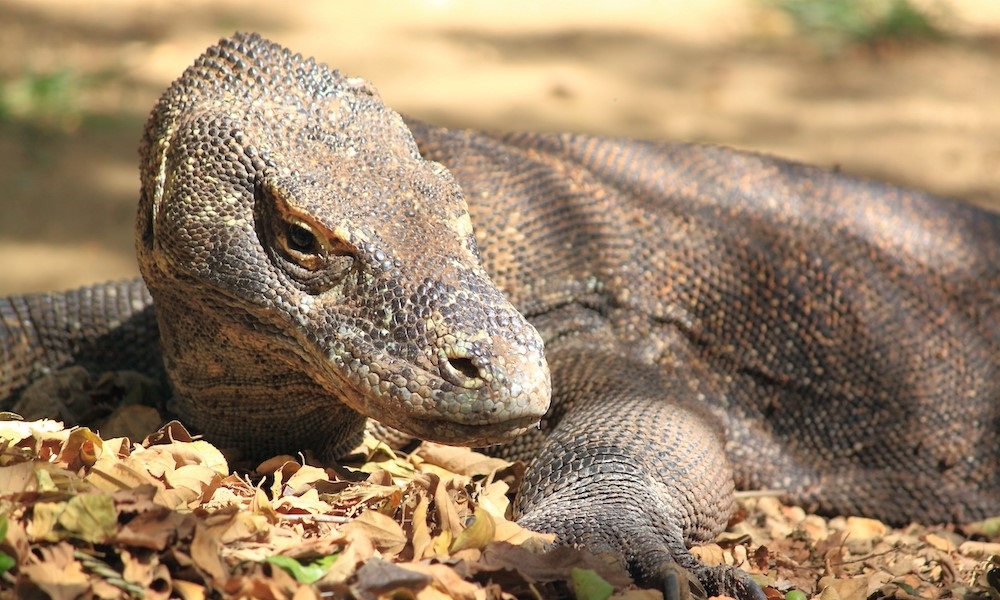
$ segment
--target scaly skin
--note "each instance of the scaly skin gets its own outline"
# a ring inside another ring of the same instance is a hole
[[[135,280],[87,287],[62,293],[24,295],[0,299],[0,409],[9,407],[9,400],[33,380],[73,364],[81,365],[96,374],[126,365],[160,379],[163,375],[158,330],[148,290],[141,280]]]
[[[636,577],[675,596],[687,588],[759,599],[763,593],[738,569],[703,567],[685,547],[717,535],[733,508],[733,488],[778,488],[791,500],[828,513],[864,514],[890,521],[968,521],[1000,513],[1000,220],[993,214],[914,192],[761,156],[717,148],[550,134],[495,135],[438,128],[394,114],[362,80],[345,78],[255,36],[238,36],[211,49],[168,90],[149,120],[142,148],[142,191],[137,228],[138,260],[154,300],[166,370],[187,420],[217,442],[256,455],[312,448],[332,457],[353,443],[368,416],[423,439],[476,445],[507,440],[501,453],[532,460],[516,504],[522,524],[556,533],[559,541],[618,556]],[[50,367],[90,360],[91,343],[65,350],[66,326],[88,307],[49,320],[12,298],[2,308],[0,391],[9,394]],[[113,333],[125,347],[156,347],[149,309],[131,306],[146,318],[84,327],[90,342]],[[62,294],[28,301],[62,307]]]

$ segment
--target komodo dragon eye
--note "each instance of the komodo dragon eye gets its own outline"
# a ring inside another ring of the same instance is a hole
[[[333,286],[345,276],[355,265],[357,250],[353,245],[334,234],[320,224],[312,221],[310,216],[292,208],[279,191],[279,187],[265,180],[255,182],[254,191],[255,206],[254,210],[259,239],[274,264],[302,289],[310,293],[321,293]]]
[[[272,231],[277,247],[272,250],[272,257],[293,280],[297,281],[308,293],[319,293],[336,284],[354,265],[356,253],[351,246],[340,240],[326,236],[309,223],[294,216],[286,215],[275,220]]]
[[[305,254],[318,254],[320,251],[320,245],[315,235],[303,225],[296,223],[288,223],[285,235],[289,249],[293,251]]]
[[[321,269],[325,263],[329,248],[319,238],[317,233],[311,225],[301,219],[285,217],[279,221],[276,228],[278,241],[287,257],[305,269],[312,271]]]

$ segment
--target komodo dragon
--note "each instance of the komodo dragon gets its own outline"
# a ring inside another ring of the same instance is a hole
[[[555,134],[494,134],[444,129],[399,116],[384,105],[366,81],[345,77],[254,35],[237,35],[211,48],[169,88],[149,117],[141,147],[141,183],[136,246],[145,285],[138,280],[61,293],[6,298],[0,305],[0,398],[10,399],[33,378],[73,362],[97,371],[130,366],[155,371],[162,362],[187,421],[218,443],[258,456],[310,447],[331,458],[354,444],[368,416],[420,438],[470,446],[505,442],[508,456],[533,459],[516,503],[521,524],[556,533],[560,542],[616,554],[640,581],[683,594],[677,575],[692,572],[708,592],[762,599],[762,593],[739,569],[703,566],[685,548],[719,533],[733,509],[733,487],[783,489],[789,499],[828,513],[865,514],[888,521],[969,521],[1000,513],[1000,218],[987,212],[919,193],[754,154],[713,147]]]

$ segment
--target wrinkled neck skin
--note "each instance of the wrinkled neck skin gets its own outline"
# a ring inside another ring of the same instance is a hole
[[[261,459],[278,454],[292,454],[311,448],[322,460],[331,460],[344,455],[360,442],[366,418],[342,403],[339,397],[290,364],[303,360],[294,352],[295,344],[267,326],[245,327],[246,323],[256,321],[252,315],[235,316],[237,308],[223,304],[225,300],[218,297],[171,292],[161,288],[158,295],[166,300],[157,306],[166,369],[174,389],[176,410],[190,426],[220,447],[237,450],[243,458]],[[234,325],[242,320],[244,326]]]

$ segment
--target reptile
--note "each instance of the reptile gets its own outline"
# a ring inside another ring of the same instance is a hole
[[[499,444],[501,454],[531,461],[515,502],[519,522],[568,544],[615,556],[639,581],[680,597],[691,591],[761,599],[764,593],[739,568],[704,566],[687,549],[722,531],[734,508],[734,489],[776,489],[789,500],[824,513],[868,515],[891,523],[972,521],[1000,513],[1000,219],[990,212],[923,193],[779,159],[720,147],[563,134],[491,133],[442,128],[399,115],[384,105],[373,87],[252,34],[238,34],[211,47],[167,89],[147,121],[140,149],[141,191],[135,229],[141,279],[57,293],[16,296],[0,300],[0,397],[7,406],[29,382],[73,363],[95,372],[124,367],[168,375],[180,415],[214,442],[255,457],[307,448],[333,459],[355,444],[368,416],[418,439],[477,446]]]

